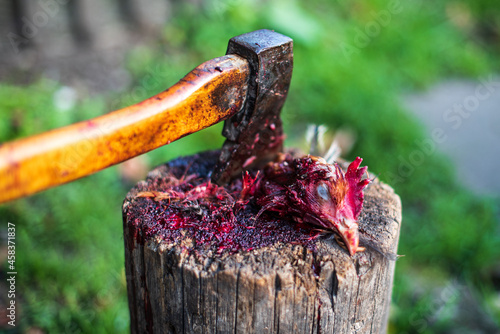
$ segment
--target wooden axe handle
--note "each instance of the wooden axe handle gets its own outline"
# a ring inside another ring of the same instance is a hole
[[[93,119],[30,137],[6,143],[0,145],[0,203],[27,195],[80,178],[167,144],[189,134],[208,127],[228,118],[238,112],[244,106],[250,74],[248,62],[244,58],[234,55],[227,55],[201,64],[168,90],[139,103]]]

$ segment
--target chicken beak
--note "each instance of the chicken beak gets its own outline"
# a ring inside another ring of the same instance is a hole
[[[347,246],[350,255],[352,256],[357,252],[359,243],[359,237],[357,228],[353,230],[349,230],[348,233],[347,233],[342,236],[344,241]]]
[[[359,243],[359,239],[358,226],[356,221],[351,221],[343,220],[341,224],[339,224],[337,228],[340,235],[345,244],[346,247],[350,255],[353,256],[358,250]]]

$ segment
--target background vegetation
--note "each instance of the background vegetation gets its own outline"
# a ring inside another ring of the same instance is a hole
[[[161,37],[151,46],[137,46],[128,54],[126,67],[132,78],[129,90],[119,93],[105,93],[94,96],[79,94],[76,104],[63,113],[54,106],[54,98],[61,90],[61,84],[41,77],[27,86],[0,82],[0,141],[6,141],[99,115],[111,109],[133,103],[157,93],[172,84],[199,63],[224,54],[228,39],[239,34],[264,27],[276,30],[294,38],[295,64],[292,85],[283,115],[288,135],[288,145],[302,145],[301,124],[316,123],[349,130],[356,135],[355,145],[346,158],[361,156],[373,172],[393,186],[403,201],[404,213],[399,252],[406,255],[397,264],[390,328],[391,333],[453,332],[486,331],[480,327],[466,327],[461,316],[464,303],[472,306],[479,319],[498,323],[500,316],[499,287],[500,241],[497,199],[477,197],[461,186],[448,159],[438,153],[426,154],[424,162],[407,174],[401,168],[401,162],[421,147],[426,131],[401,105],[400,96],[404,93],[425,88],[440,79],[454,77],[480,77],[498,72],[498,52],[500,48],[500,7],[497,1],[367,1],[287,1],[213,0],[205,2],[202,8],[186,3],[163,29]],[[8,221],[16,224],[18,291],[22,293],[19,332],[40,329],[44,332],[123,333],[128,331],[128,309],[126,295],[121,217],[121,203],[130,186],[116,166],[100,173],[37,195],[0,206],[2,229]],[[147,159],[153,167],[175,157],[222,146],[219,125],[147,154]]]

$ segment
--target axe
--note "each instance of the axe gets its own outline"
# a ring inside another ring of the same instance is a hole
[[[217,164],[212,174],[212,181],[222,186],[245,169],[271,160],[282,150],[283,136],[280,112],[287,95],[293,67],[292,40],[284,35],[264,29],[237,36],[231,39],[225,56],[210,60],[198,66],[172,87],[142,102],[95,118],[26,138],[0,144],[0,203],[18,198],[89,175],[105,168],[142,154],[224,120],[223,134],[226,138]]]

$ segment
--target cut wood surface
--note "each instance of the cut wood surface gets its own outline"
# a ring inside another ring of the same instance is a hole
[[[160,180],[175,169],[182,170],[184,174],[198,173],[205,177],[217,159],[217,151],[173,161],[150,172],[147,180],[141,182],[128,193],[123,206],[126,270],[132,333],[385,333],[387,324],[395,262],[382,255],[396,253],[401,220],[401,201],[389,186],[375,181],[365,189],[365,204],[359,220],[361,235],[377,246],[378,250],[370,247],[352,257],[338,245],[331,233],[314,240],[314,248],[298,243],[277,242],[271,245],[235,252],[193,251],[193,241],[187,232],[176,242],[167,241],[160,234],[145,238],[143,221],[137,210],[141,203],[136,197],[139,192],[150,190],[161,184]]]

